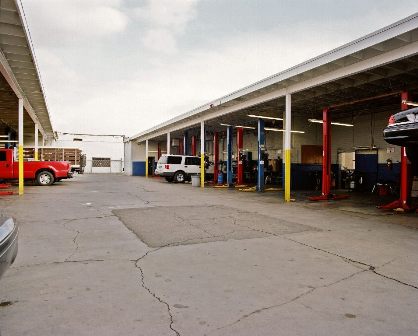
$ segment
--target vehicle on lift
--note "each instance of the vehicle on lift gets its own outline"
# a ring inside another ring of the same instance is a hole
[[[61,161],[25,161],[23,166],[24,168],[24,179],[36,181],[37,184],[41,186],[47,186],[64,179],[72,178],[73,174],[71,171],[71,166],[69,162]],[[19,162],[15,160],[15,153],[13,149],[0,149],[0,180],[17,180],[19,176]]]
[[[158,161],[157,166],[155,170],[155,174],[164,177],[169,182],[182,183],[186,181],[190,181],[192,175],[196,175],[200,173],[201,158],[196,156],[172,155],[162,155]]]
[[[0,217],[0,278],[4,273],[14,261],[17,255],[18,247],[18,227],[14,222],[12,218]]]
[[[408,158],[416,169],[418,168],[418,107],[410,109],[395,114],[390,117],[388,124],[383,133],[385,141],[391,144],[405,147]]]

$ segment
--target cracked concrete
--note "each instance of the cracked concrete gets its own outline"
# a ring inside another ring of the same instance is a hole
[[[15,264],[0,281],[0,298],[5,304],[0,306],[0,330],[2,336],[27,335],[246,335],[418,335],[416,319],[418,315],[418,232],[415,228],[417,217],[370,215],[363,209],[361,214],[323,205],[308,206],[303,203],[284,204],[276,194],[261,195],[223,190],[193,188],[189,185],[168,184],[159,180],[111,175],[83,175],[47,188],[27,186],[25,197],[0,198],[0,213],[14,216],[20,225],[19,254]]]
[[[151,252],[157,251],[155,250],[151,250],[153,251],[149,251],[135,261],[135,267],[139,269],[141,274],[141,286],[153,297],[159,302],[163,304],[167,308],[167,312],[169,317],[169,326],[171,330],[176,334],[174,335],[180,336],[180,334],[174,327],[174,320],[171,308],[169,303],[165,301],[154,292],[146,285],[145,280],[144,270],[142,268],[139,264],[139,262],[143,259]]]

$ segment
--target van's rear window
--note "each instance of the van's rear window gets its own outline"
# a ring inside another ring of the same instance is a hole
[[[159,164],[166,164],[167,162],[167,156],[161,156],[159,160],[158,161]]]

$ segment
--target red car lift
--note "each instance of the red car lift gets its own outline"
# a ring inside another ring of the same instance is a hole
[[[331,193],[331,119],[329,115],[329,108],[323,108],[323,149],[322,172],[322,195],[318,196],[309,197],[309,200],[314,201],[337,200],[346,199],[350,196],[346,195],[337,195]]]
[[[386,205],[378,206],[379,209],[388,210],[401,209],[407,212],[415,210],[409,204],[410,193],[412,184],[411,184],[409,167],[408,163],[408,159],[406,155],[406,151],[405,147],[401,147],[401,156],[400,191],[400,198]],[[408,109],[408,105],[405,103],[408,99],[408,92],[401,92],[401,110],[403,111]]]
[[[179,143],[178,152],[179,155],[187,155],[184,152],[184,143],[183,139],[179,139]]]
[[[161,155],[161,147],[160,142],[158,142],[157,147],[157,157],[158,155],[157,161],[160,159]]]

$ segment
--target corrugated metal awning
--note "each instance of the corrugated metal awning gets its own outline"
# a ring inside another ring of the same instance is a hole
[[[30,36],[26,28],[24,14],[16,1],[12,0],[0,0],[0,61],[4,80],[0,80],[0,99],[2,102],[1,115],[1,119],[14,129],[17,125],[17,104],[10,95],[12,93],[24,99],[25,110],[33,120],[38,122],[41,130],[47,137],[53,137],[53,130],[41,81],[31,43]],[[24,125],[25,125],[31,120],[27,120]]]

